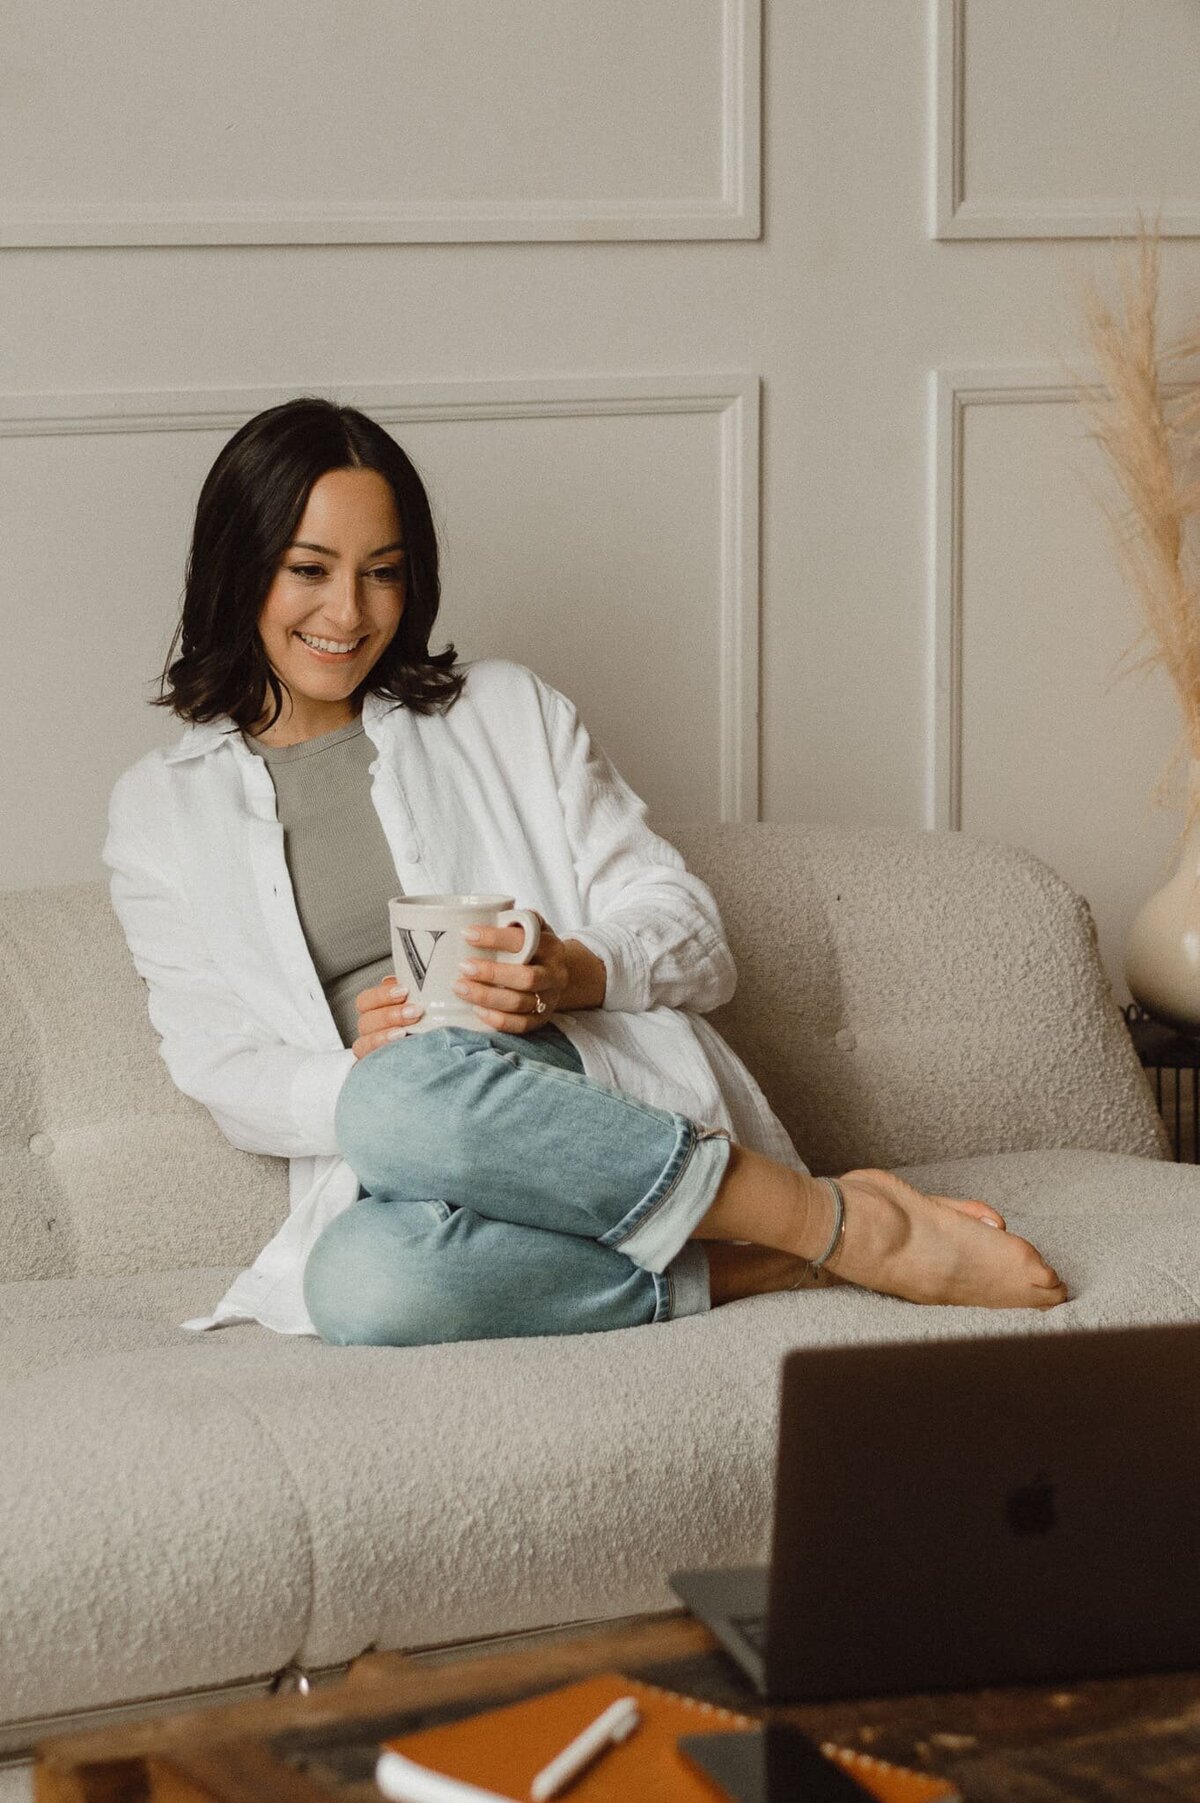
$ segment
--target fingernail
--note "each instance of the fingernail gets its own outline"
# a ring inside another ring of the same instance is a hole
[[[470,928],[463,931],[463,937],[473,943],[478,943],[481,936],[480,929],[476,928]]]
[[[407,994],[407,989],[401,986],[398,979],[394,978],[388,979],[388,987],[396,991],[400,994]]]
[[[460,971],[467,975],[472,976],[476,975],[478,971],[478,965],[475,961],[467,960],[460,962],[459,967]]]
[[[999,1231],[999,1223],[987,1217],[979,1217],[983,1224],[993,1228]]]
[[[402,1011],[402,1018],[406,1020],[413,1020],[418,1019],[422,1011],[420,1007],[416,1005],[411,1005],[406,1007]]]
[[[407,1036],[407,1029],[403,1028],[396,1028],[388,1031],[387,1038],[390,1041],[398,1040]]]

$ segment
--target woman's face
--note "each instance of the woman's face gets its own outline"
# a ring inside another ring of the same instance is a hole
[[[292,543],[284,553],[259,616],[259,633],[269,662],[284,686],[283,713],[263,741],[276,744],[300,743],[348,723],[360,712],[350,699],[390,643],[399,626],[405,602],[402,529],[392,489],[382,474],[370,469],[344,468],[325,472],[313,486]]]

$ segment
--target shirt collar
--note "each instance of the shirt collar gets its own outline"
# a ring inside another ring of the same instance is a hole
[[[238,726],[228,715],[222,714],[207,722],[188,725],[177,743],[163,754],[166,762],[173,763],[206,756],[227,741],[238,750],[245,751]],[[380,740],[380,722],[400,705],[392,698],[369,693],[363,698],[362,721],[367,735],[378,748]]]

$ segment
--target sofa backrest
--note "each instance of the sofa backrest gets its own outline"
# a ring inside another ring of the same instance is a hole
[[[1086,903],[1052,870],[1027,852],[959,833],[876,831],[816,826],[655,824],[716,895],[740,975],[734,999],[707,1017],[754,1073],[801,1155],[815,1172],[832,1174],[856,1167],[886,1168],[991,1152],[1074,1146],[1153,1157],[1168,1156],[1167,1136],[1097,953],[1095,925]]]
[[[1162,1157],[1166,1137],[1096,955],[1094,930],[1086,906],[1046,867],[1027,855],[962,836],[785,826],[680,824],[657,826],[715,892],[740,972],[736,996],[708,1018],[752,1069],[805,1160],[818,1173],[988,1151],[1073,1145]],[[204,1108],[176,1090],[159,1056],[138,977],[103,882],[0,893],[0,1182],[5,1204],[0,1277],[14,1279],[248,1263],[287,1214],[286,1163],[232,1148]]]

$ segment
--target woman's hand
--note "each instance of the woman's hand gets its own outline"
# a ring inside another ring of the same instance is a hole
[[[359,1015],[359,1037],[353,1042],[352,1049],[356,1059],[360,1060],[395,1037],[403,1036],[407,1030],[425,1012],[421,1004],[408,1004],[408,990],[400,985],[394,977],[389,977],[382,984],[362,991],[354,999]]]
[[[522,1036],[550,1023],[555,1010],[579,1006],[598,1006],[603,997],[604,964],[577,941],[562,941],[539,914],[541,937],[533,961],[524,965],[488,958],[489,951],[520,951],[524,936],[519,926],[467,929],[471,942],[464,945],[464,964],[472,965],[454,986],[455,993],[472,1005],[488,1029]],[[601,975],[597,996],[595,970],[584,970],[584,959],[599,968]],[[537,1012],[537,998],[545,1005],[542,1014]]]

